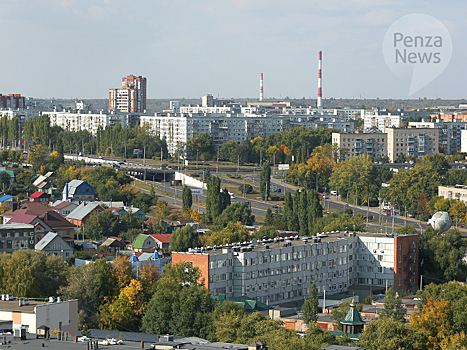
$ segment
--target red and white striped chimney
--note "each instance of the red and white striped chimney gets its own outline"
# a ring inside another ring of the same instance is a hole
[[[322,108],[322,51],[319,51],[318,73],[318,89],[317,106],[318,108]]]
[[[263,73],[260,73],[260,94],[259,101],[263,101]]]

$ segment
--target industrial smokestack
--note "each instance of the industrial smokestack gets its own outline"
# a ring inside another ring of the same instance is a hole
[[[318,73],[318,91],[317,106],[318,108],[322,108],[322,51],[319,51]]]
[[[263,73],[260,73],[260,94],[259,101],[263,101]]]

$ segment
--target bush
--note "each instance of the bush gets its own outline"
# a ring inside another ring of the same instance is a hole
[[[251,185],[247,184],[243,185],[244,184],[240,185],[238,189],[241,193],[245,193],[248,194],[253,193],[253,187]]]

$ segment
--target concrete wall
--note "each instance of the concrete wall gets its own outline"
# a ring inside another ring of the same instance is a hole
[[[38,326],[45,325],[49,327],[51,331],[60,329],[61,324],[61,331],[68,331],[71,336],[77,335],[78,327],[78,300],[72,300],[68,301],[58,302],[36,306],[36,327],[33,329],[29,328],[31,333],[35,333]]]
[[[182,180],[182,184],[185,185],[198,188],[207,189],[207,188],[206,184],[199,180],[182,173],[178,172],[175,172],[175,180]]]

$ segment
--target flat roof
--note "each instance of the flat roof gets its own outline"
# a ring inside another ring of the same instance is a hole
[[[19,302],[17,298],[16,300],[8,301],[4,301],[0,300],[0,311],[13,311],[30,312],[34,312],[34,308],[37,306],[48,304],[48,302],[44,301],[29,300],[29,305],[19,306]]]
[[[392,238],[400,236],[398,234],[393,234],[361,232],[343,231],[331,232],[323,233],[318,236],[306,237],[301,237],[297,235],[292,237],[277,237],[273,239],[255,240],[254,238],[252,241],[211,247],[190,249],[188,252],[178,252],[182,254],[202,254],[211,255],[224,254],[223,249],[230,249],[236,247],[242,248],[251,247],[251,251],[263,251],[269,249],[275,249],[284,247],[284,243],[290,243],[291,246],[302,246],[308,244],[337,242],[340,240],[346,239],[350,237],[364,237],[387,238]],[[404,236],[415,236],[413,235],[401,235]]]

